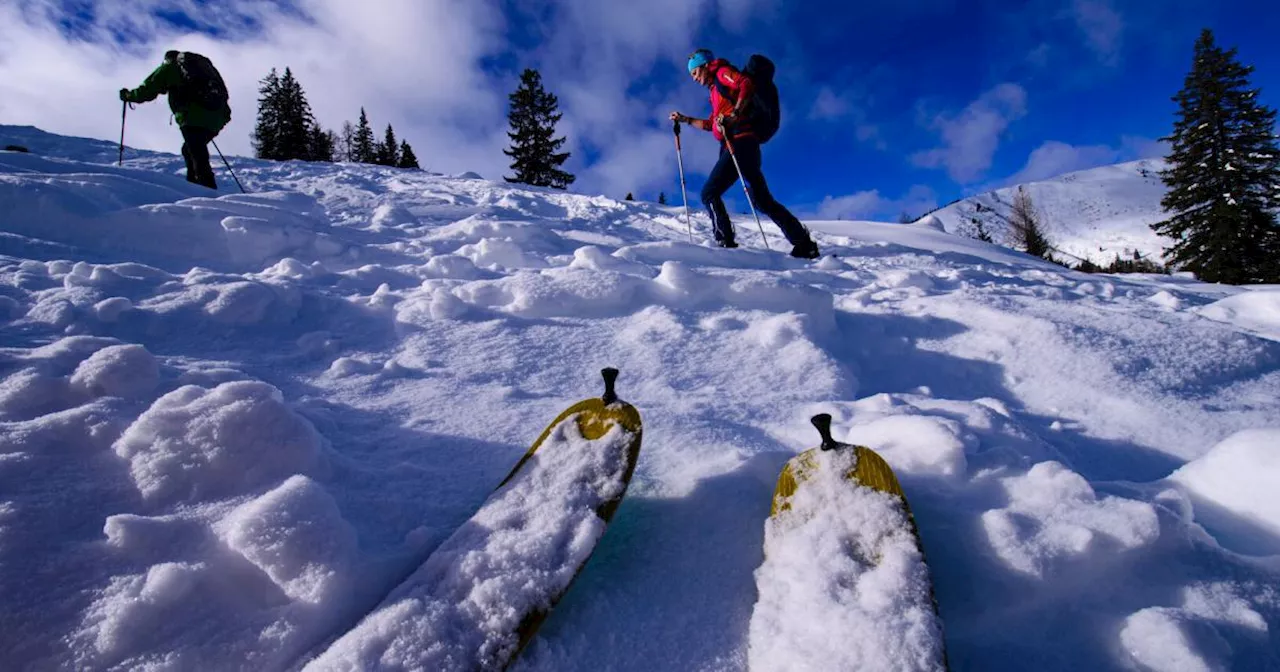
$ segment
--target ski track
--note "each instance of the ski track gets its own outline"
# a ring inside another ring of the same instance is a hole
[[[1280,476],[1280,288],[1213,287],[1179,276],[1088,276],[922,225],[811,222],[826,258],[811,263],[764,250],[753,221],[738,221],[743,250],[726,251],[688,243],[682,209],[371,166],[234,160],[249,195],[207,191],[182,181],[180,157],[140,152],[116,168],[113,145],[0,125],[0,142],[38,147],[43,155],[0,152],[0,644],[7,669],[298,669],[354,624],[472,515],[550,419],[568,404],[598,394],[600,368],[619,367],[618,393],[644,415],[644,447],[628,494],[587,566],[512,670],[743,670],[772,487],[785,460],[818,441],[807,418],[830,412],[837,439],[872,446],[893,466],[911,502],[937,593],[952,670],[1280,669],[1280,515],[1270,494]]]

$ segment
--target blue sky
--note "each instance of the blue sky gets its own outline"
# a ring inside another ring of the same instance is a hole
[[[429,168],[449,172],[473,170],[493,179],[505,172],[505,99],[524,66],[540,68],[547,86],[561,98],[576,191],[655,198],[659,190],[678,200],[679,187],[667,111],[704,114],[707,94],[688,78],[682,62],[695,47],[707,47],[739,64],[756,51],[776,60],[784,111],[784,127],[765,150],[765,169],[776,196],[806,216],[891,219],[1009,182],[1048,177],[1061,172],[1161,154],[1155,141],[1172,127],[1172,96],[1181,85],[1199,29],[1210,26],[1222,45],[1238,46],[1269,106],[1280,106],[1280,51],[1270,45],[1280,29],[1280,9],[1262,0],[1036,0],[1014,3],[989,0],[802,0],[649,0],[639,3],[598,0],[299,0],[290,2],[173,0],[22,0],[0,8],[0,78],[10,89],[0,100],[0,121],[110,139],[119,132],[115,89],[138,84],[167,48],[192,49],[213,56],[231,84],[235,119],[218,141],[227,152],[248,153],[257,81],[272,67],[293,67],[323,124],[335,129],[365,106],[377,127],[391,122]],[[176,152],[179,141],[162,103],[131,112],[129,143]],[[717,152],[711,137],[691,132],[684,141],[691,193],[696,193]]]

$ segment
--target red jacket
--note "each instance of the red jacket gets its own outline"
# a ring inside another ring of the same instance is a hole
[[[723,141],[723,136],[715,124],[717,115],[731,114],[738,100],[749,100],[754,91],[754,83],[749,78],[723,59],[715,59],[708,64],[713,76],[721,86],[714,83],[710,86],[710,99],[712,110],[709,120],[712,131],[717,140]],[[745,112],[730,129],[734,139],[745,137],[753,137],[753,132],[746,117]],[[733,96],[727,97],[721,94],[722,87]]]

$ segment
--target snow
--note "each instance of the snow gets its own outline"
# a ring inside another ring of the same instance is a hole
[[[606,523],[596,514],[605,503],[625,493],[628,468],[627,447],[638,438],[618,424],[594,442],[581,435],[577,413],[556,424],[530,461],[430,556],[421,568],[395,590],[377,609],[306,668],[315,670],[384,668],[438,670],[501,669],[519,645],[517,630],[526,614],[550,608],[552,599],[569,585],[605,530]]]
[[[186,184],[179,156],[131,151],[116,167],[116,145],[0,125],[0,144],[25,144],[33,153],[0,152],[0,646],[7,669],[295,669],[328,660],[425,659],[428,647],[481,646],[476,636],[412,637],[425,623],[460,624],[506,600],[465,579],[509,563],[514,575],[551,565],[517,559],[503,534],[477,540],[469,523],[546,423],[571,402],[599,395],[599,369],[620,368],[619,392],[645,416],[645,447],[626,497],[577,580],[512,666],[512,670],[744,670],[752,657],[757,568],[792,557],[765,528],[780,467],[817,441],[807,418],[829,412],[836,439],[872,446],[894,467],[911,504],[937,597],[947,653],[953,669],[1280,669],[1280,524],[1271,493],[1280,428],[1280,331],[1275,288],[1207,285],[1183,275],[1084,275],[954,233],[954,208],[934,213],[942,225],[807,221],[826,256],[812,263],[765,250],[752,219],[738,220],[740,250],[711,248],[706,216],[695,217],[697,244],[689,244],[682,209],[374,166],[265,162],[230,156],[249,196]],[[1154,163],[1123,165],[1060,178],[1037,202],[1079,250],[1158,247],[1145,228],[1159,195]],[[819,628],[818,610],[770,622],[770,632],[808,623],[813,647],[834,646],[833,656],[873,655],[876,636],[910,632],[905,603],[855,603],[881,612],[837,609],[845,594],[831,590],[814,599],[831,621],[886,615],[858,633]],[[404,579],[430,566],[441,572],[439,621],[425,621],[424,600],[393,601],[359,626]],[[494,565],[458,566],[439,553],[464,542],[490,542]],[[907,550],[888,574],[913,572]],[[547,545],[518,548],[546,561]],[[834,543],[840,532],[812,536],[814,544]]]
[[[868,488],[851,488],[842,476],[856,467],[856,453],[851,449],[812,452],[812,474],[788,501],[791,507],[766,521],[763,563],[756,573],[759,596],[750,624],[748,666],[758,670],[942,670],[941,627],[933,611],[926,564],[911,531],[900,498]]]
[[[972,218],[979,218],[997,243],[1009,239],[1007,220],[1017,189],[1024,189],[1042,216],[1042,221],[1053,248],[1070,256],[1067,260],[1088,259],[1105,266],[1117,256],[1129,259],[1135,250],[1145,258],[1160,261],[1164,248],[1172,246],[1172,240],[1159,236],[1150,229],[1150,225],[1168,218],[1160,203],[1165,191],[1158,173],[1167,167],[1162,160],[1143,160],[1070,173],[1052,179],[998,189],[952,203],[930,215],[941,222],[947,231],[958,233],[973,230]]]

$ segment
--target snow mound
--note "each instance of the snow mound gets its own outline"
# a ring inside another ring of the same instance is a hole
[[[130,470],[138,490],[151,502],[193,502],[243,493],[289,476],[315,468],[321,459],[323,440],[309,422],[290,409],[277,389],[262,382],[228,382],[211,390],[189,385],[162,396],[128,428],[115,445],[116,454],[130,462]]]
[[[1271,339],[1280,341],[1280,287],[1242,292],[1197,309],[1194,311],[1207,318],[1236,325]]]
[[[750,622],[748,664],[752,670],[942,670],[942,626],[933,611],[929,575],[900,498],[865,487],[854,487],[842,477],[857,464],[854,450],[811,452],[816,465],[812,478],[802,483],[790,499],[791,508],[766,521],[763,563],[755,573],[759,596]]]
[[[1186,464],[1171,475],[1170,480],[1184,488],[1196,504],[1196,519],[1207,527],[1223,545],[1239,550],[1251,549],[1270,554],[1280,554],[1280,497],[1276,497],[1276,486],[1280,481],[1280,429],[1257,429],[1238,432],[1214,446],[1203,456]]]
[[[159,383],[159,367],[157,361],[144,346],[133,344],[107,346],[80,363],[70,379],[70,386],[92,396],[140,397],[154,390]]]
[[[224,270],[255,270],[280,256],[325,257],[339,253],[342,249],[324,235],[330,224],[323,208],[311,197],[295,192],[273,192],[212,198],[200,196],[211,192],[173,177],[136,169],[97,166],[8,152],[0,157],[0,210],[7,214],[0,222],[0,231],[68,245],[131,260],[140,259],[171,270],[186,270],[192,261]]]
[[[1126,618],[1119,635],[1121,645],[1133,661],[1154,672],[1214,671],[1239,669],[1232,661],[1234,652],[1225,636],[1235,629],[1254,637],[1265,636],[1269,629],[1267,621],[1239,592],[1238,586],[1230,583],[1208,583],[1189,586],[1182,590],[1182,607],[1152,607],[1139,610]]]
[[[223,539],[227,545],[263,571],[294,601],[322,604],[342,594],[351,577],[356,549],[356,533],[342,517],[332,496],[315,482],[304,476],[292,476],[275,489],[239,508],[222,521]]]
[[[1001,479],[1011,504],[1003,508],[988,510],[981,517],[988,541],[999,557],[1016,570],[1037,577],[1058,571],[1069,561],[1081,562],[1091,554],[1114,553],[1153,544],[1160,531],[1155,508],[1149,503],[1110,496],[1099,498],[1085,478],[1056,462],[1040,462],[1023,475]]]

